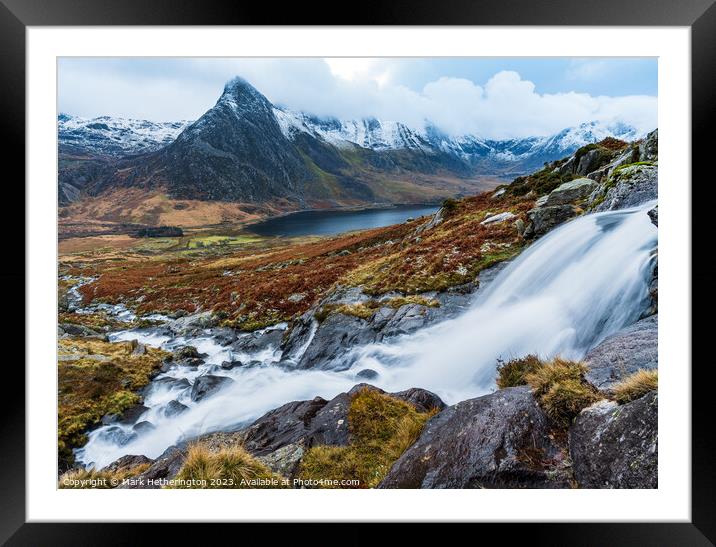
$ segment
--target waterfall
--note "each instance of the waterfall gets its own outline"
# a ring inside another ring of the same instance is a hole
[[[285,402],[319,396],[329,398],[356,385],[355,372],[366,367],[376,370],[380,376],[371,383],[391,392],[418,386],[435,392],[450,404],[494,390],[496,362],[533,353],[547,359],[557,355],[578,360],[604,338],[638,319],[649,304],[648,283],[652,268],[652,255],[657,242],[657,231],[646,213],[652,203],[637,208],[585,215],[560,226],[532,245],[497,276],[490,286],[480,292],[470,308],[462,316],[387,342],[354,348],[349,358],[356,361],[351,370],[339,372],[310,370],[293,372],[278,367],[276,355],[262,355],[263,365],[220,372],[235,381],[214,396],[195,404],[189,400],[188,389],[151,388],[144,402],[150,408],[140,420],[150,420],[156,427],[139,435],[132,434],[131,426],[104,426],[90,433],[87,445],[75,453],[78,461],[101,468],[124,454],[142,454],[155,458],[173,443],[207,432],[239,427]],[[206,340],[183,340],[210,354],[206,364],[191,373],[191,379],[219,365],[226,350]],[[174,398],[190,407],[178,416],[164,417],[163,405]],[[139,338],[131,330],[123,338]]]

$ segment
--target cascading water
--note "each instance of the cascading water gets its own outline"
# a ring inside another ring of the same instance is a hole
[[[349,371],[289,371],[276,366],[280,353],[274,352],[240,357],[262,361],[260,366],[218,372],[235,380],[214,396],[195,403],[189,400],[189,387],[154,381],[144,400],[149,409],[138,421],[148,420],[156,427],[137,435],[131,425],[102,427],[90,433],[87,445],[76,453],[77,460],[99,468],[126,454],[142,454],[155,458],[174,443],[206,432],[237,427],[286,402],[318,396],[329,398],[356,385],[355,371],[368,367],[379,372],[379,378],[370,382],[390,392],[418,386],[436,392],[449,404],[486,393],[494,388],[496,359],[507,359],[533,353],[547,359],[556,355],[577,359],[610,334],[637,320],[649,305],[648,282],[653,267],[652,258],[657,241],[657,231],[646,214],[652,203],[637,208],[582,216],[554,230],[526,250],[497,276],[490,286],[478,295],[469,310],[459,317],[387,342],[354,348],[348,357],[354,364]],[[127,331],[115,334],[114,339],[138,339],[149,344],[167,347],[188,343],[209,354],[205,364],[192,371],[173,369],[157,378],[187,378],[190,382],[203,373],[213,373],[229,351],[207,338],[169,340],[155,335],[143,339],[141,333]],[[190,408],[177,416],[165,416],[166,404],[175,399]]]

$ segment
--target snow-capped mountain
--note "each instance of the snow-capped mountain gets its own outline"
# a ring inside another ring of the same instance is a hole
[[[645,136],[633,127],[620,122],[608,123],[594,121],[584,123],[576,127],[567,128],[554,135],[503,140],[489,140],[475,135],[451,136],[447,135],[428,122],[421,128],[412,128],[400,122],[368,118],[360,120],[341,120],[334,118],[322,118],[306,113],[293,111],[282,107],[274,107],[273,111],[284,135],[290,140],[295,140],[298,134],[305,133],[341,148],[356,146],[376,151],[397,150],[418,150],[430,153],[438,150],[457,157],[469,163],[485,159],[493,159],[500,162],[527,162],[536,166],[572,153],[582,146],[599,141],[612,136],[629,142]]]
[[[116,156],[151,152],[169,144],[192,122],[188,121],[182,121],[158,123],[145,120],[127,119],[104,116],[93,118],[84,118],[61,113],[58,117],[58,137],[60,145],[65,151],[82,153],[89,152],[96,155]]]
[[[505,179],[534,171],[546,162],[566,157],[581,147],[609,136],[631,141],[641,136],[632,126],[591,122],[552,135],[505,140],[489,140],[476,135],[450,136],[428,122],[418,129],[400,122],[374,119],[348,120],[320,117],[274,105],[248,82],[238,77],[227,83],[216,104],[195,122],[160,123],[104,117],[89,119],[61,115],[58,120],[59,145],[64,157],[60,167],[60,182],[67,190],[63,194],[69,202],[84,194],[97,194],[118,186],[160,187],[175,198],[260,203],[290,203],[297,207],[434,200],[461,193],[474,193],[484,189],[484,177]]]

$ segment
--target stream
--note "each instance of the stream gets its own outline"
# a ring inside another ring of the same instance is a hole
[[[100,468],[127,454],[142,454],[155,459],[171,445],[210,431],[241,429],[269,410],[288,402],[321,396],[328,399],[360,382],[355,373],[368,367],[379,374],[370,383],[390,392],[419,387],[436,392],[448,405],[494,391],[496,361],[533,353],[547,359],[557,355],[576,360],[609,335],[638,320],[649,305],[648,283],[653,267],[653,254],[657,244],[657,230],[646,214],[654,202],[636,208],[585,215],[560,226],[537,241],[498,274],[486,289],[477,292],[467,309],[457,317],[443,321],[410,334],[352,348],[348,356],[352,364],[350,370],[291,370],[281,364],[280,334],[289,327],[282,323],[257,334],[275,342],[252,350],[240,350],[210,329],[200,329],[195,334],[178,336],[166,327],[172,320],[160,315],[152,319],[166,323],[154,328],[120,330],[109,334],[110,341],[133,340],[170,351],[189,344],[206,356],[198,367],[173,365],[152,380],[143,393],[146,411],[131,423],[105,425],[89,433],[87,445],[75,452],[76,460],[90,467]],[[191,397],[192,384],[203,375],[230,377],[217,393],[195,402]],[[134,315],[120,305],[104,311],[125,319]],[[227,369],[222,363],[240,360],[242,365]]]

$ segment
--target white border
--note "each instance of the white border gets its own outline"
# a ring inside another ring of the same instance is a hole
[[[490,28],[486,27],[432,28],[299,28],[180,27],[34,28],[27,30],[27,184],[28,284],[27,309],[27,517],[29,521],[159,520],[164,521],[276,520],[527,521],[690,521],[690,506],[690,135],[690,33],[688,28]],[[657,491],[549,490],[355,491],[282,490],[206,491],[56,490],[56,388],[55,384],[56,288],[56,56],[574,56],[659,56],[660,202],[660,333],[659,487]]]

